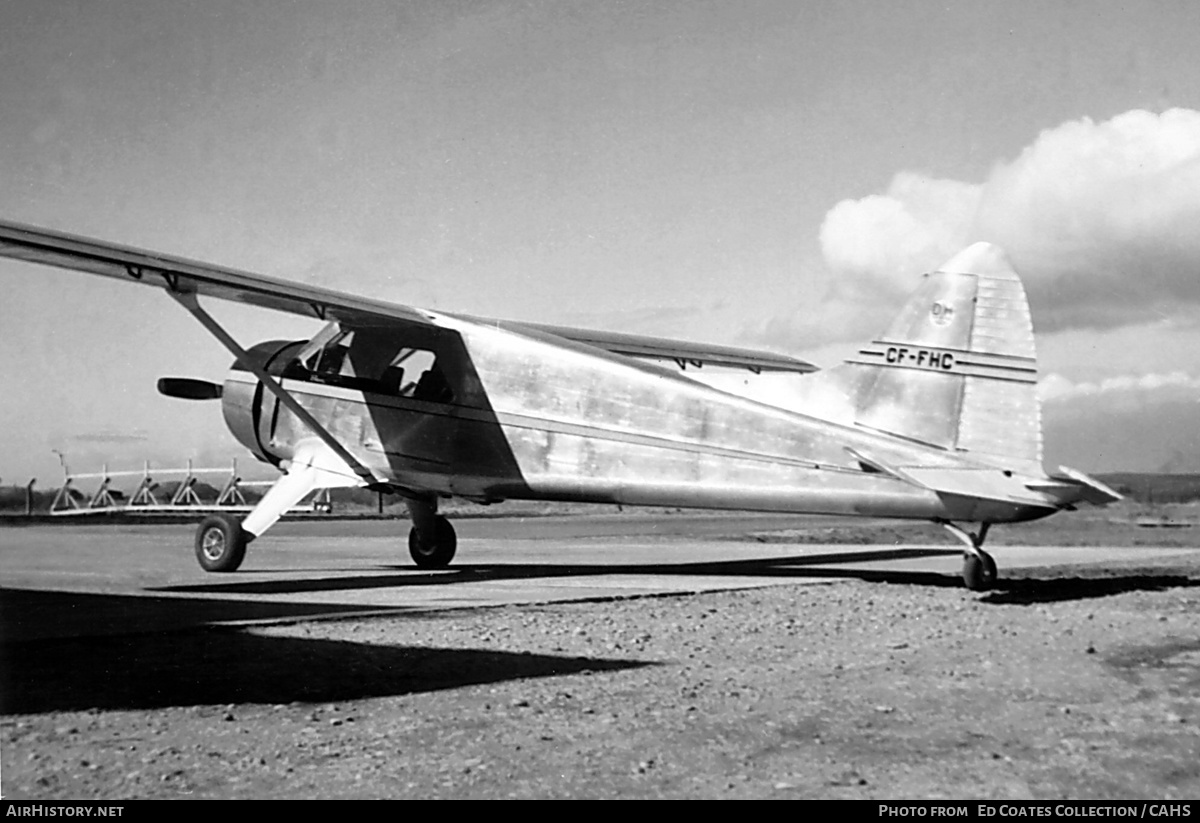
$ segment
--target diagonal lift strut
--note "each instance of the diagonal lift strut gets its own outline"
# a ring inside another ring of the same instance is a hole
[[[175,291],[168,289],[168,293],[187,310],[234,355],[280,402],[294,414],[361,478],[368,487],[379,487],[384,485],[368,468],[359,461],[286,390],[261,366],[255,363],[249,355],[200,304],[195,293]]]

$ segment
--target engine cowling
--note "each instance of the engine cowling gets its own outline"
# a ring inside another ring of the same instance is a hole
[[[221,397],[223,414],[226,424],[236,439],[260,459],[278,465],[284,456],[276,453],[270,445],[279,401],[263,385],[240,359],[233,364],[224,384]],[[280,378],[288,364],[292,363],[307,341],[282,341],[276,340],[259,343],[248,349],[247,353],[254,365],[262,367],[273,377]]]

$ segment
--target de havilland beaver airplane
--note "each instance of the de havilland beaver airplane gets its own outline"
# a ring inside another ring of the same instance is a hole
[[[457,496],[482,503],[526,499],[920,519],[943,525],[965,544],[963,578],[969,589],[986,591],[996,579],[996,564],[982,547],[990,525],[1038,519],[1081,502],[1101,504],[1120,499],[1116,493],[1073,469],[1044,472],[1033,327],[1023,285],[999,248],[985,243],[973,244],[924,278],[886,331],[842,364],[827,371],[779,354],[638,336],[486,319],[404,306],[29,226],[0,222],[0,256],[159,287],[195,317],[237,358],[223,385],[177,377],[158,381],[163,395],[195,399],[221,399],[225,422],[239,442],[283,473],[243,521],[227,513],[210,515],[198,527],[195,552],[204,570],[229,573],[241,565],[248,545],[315,488],[356,486],[401,495],[411,512],[410,553],[418,568],[445,568],[456,554],[455,530],[438,511],[439,500]],[[217,298],[312,317],[327,323],[313,339],[241,345],[202,307],[201,298]],[[685,370],[704,365],[794,374],[796,397],[783,409],[701,383]]]

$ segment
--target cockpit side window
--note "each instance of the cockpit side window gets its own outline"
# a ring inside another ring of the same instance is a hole
[[[395,392],[385,392],[432,402],[451,402],[454,396],[450,384],[438,363],[436,353],[427,349],[402,348],[384,371],[385,379],[382,381],[386,387],[395,379],[392,375],[401,370],[404,376],[397,382],[398,388]]]
[[[348,331],[336,336],[302,361],[292,361],[285,376],[390,396],[443,403],[453,402],[454,392],[433,350],[396,343],[395,337]]]

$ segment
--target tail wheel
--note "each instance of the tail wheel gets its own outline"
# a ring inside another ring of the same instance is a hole
[[[998,574],[996,565],[992,557],[985,552],[980,551],[978,555],[969,553],[964,556],[963,572],[962,573],[964,582],[967,588],[973,591],[987,591],[993,588]]]
[[[409,549],[411,557],[420,569],[438,569],[448,567],[456,552],[456,533],[452,525],[446,517],[439,515],[433,519],[432,535],[419,530],[414,526],[409,532]]]
[[[240,566],[244,558],[250,535],[242,529],[240,519],[226,514],[214,514],[205,518],[197,529],[195,543],[195,553],[201,567],[210,572],[233,572]]]
[[[990,528],[991,523],[983,522],[978,534],[973,534],[948,521],[935,520],[965,544],[966,550],[963,563],[962,576],[966,587],[973,591],[988,591],[994,587],[998,574],[996,563],[992,557],[981,548]]]

